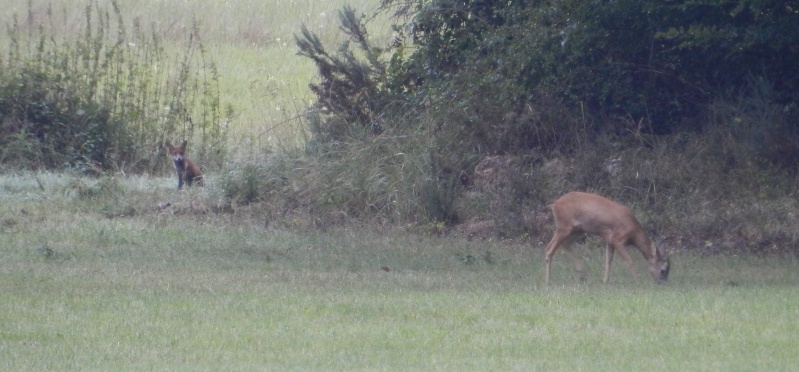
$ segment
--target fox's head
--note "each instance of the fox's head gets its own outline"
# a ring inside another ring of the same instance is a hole
[[[175,163],[182,163],[184,159],[185,155],[185,150],[187,143],[185,139],[180,146],[173,146],[170,142],[166,142],[168,153]]]

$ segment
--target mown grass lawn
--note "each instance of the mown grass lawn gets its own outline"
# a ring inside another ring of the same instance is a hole
[[[172,272],[75,268],[24,274],[3,272],[2,330],[0,336],[3,370],[80,369],[251,369],[408,369],[643,370],[791,370],[796,364],[797,301],[794,288],[786,286],[718,287],[671,286],[662,288],[628,283],[613,286],[575,285],[524,290],[524,282],[506,289],[480,283],[494,276],[479,269],[464,273],[357,274],[341,270],[207,269],[182,268]],[[448,286],[445,279],[458,282]]]
[[[4,177],[0,218],[0,370],[154,369],[301,370],[793,370],[799,363],[799,298],[796,291],[799,263],[792,257],[708,256],[690,252],[676,253],[669,285],[654,285],[640,262],[637,279],[620,263],[614,266],[610,285],[601,284],[603,252],[598,241],[588,240],[580,251],[589,269],[589,281],[580,284],[565,256],[556,255],[552,286],[542,286],[542,238],[513,242],[467,241],[457,237],[432,237],[396,230],[386,231],[352,228],[323,232],[265,226],[228,215],[185,215],[152,212],[138,206],[132,217],[109,217],[102,199],[86,199],[70,191],[70,177],[40,175],[43,192],[32,177]],[[173,191],[170,179],[127,180],[129,197],[142,205],[166,200],[184,204],[213,193],[213,185],[203,190]]]

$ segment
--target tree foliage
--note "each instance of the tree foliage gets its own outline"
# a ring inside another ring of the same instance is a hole
[[[799,24],[799,1],[684,1],[676,2],[624,0],[560,1],[524,0],[383,0],[383,9],[395,13],[398,23],[394,28],[397,33],[387,66],[377,55],[384,51],[370,45],[352,9],[341,11],[342,29],[352,37],[365,59],[362,63],[346,44],[332,57],[306,29],[298,40],[301,52],[318,63],[322,83],[312,86],[321,104],[344,115],[343,121],[372,122],[377,112],[385,113],[390,100],[398,107],[434,108],[489,153],[510,145],[529,149],[547,143],[561,143],[556,134],[568,132],[569,124],[541,122],[542,104],[558,106],[580,116],[592,131],[607,127],[608,120],[644,126],[658,134],[698,129],[707,105],[717,99],[751,93],[752,80],[761,80],[771,85],[774,101],[794,111],[799,93],[799,33],[794,25]]]
[[[619,116],[645,120],[659,133],[681,130],[687,119],[699,114],[707,103],[720,96],[745,91],[752,76],[761,78],[773,85],[776,100],[784,104],[795,103],[798,97],[799,72],[794,68],[799,60],[799,36],[794,25],[799,24],[799,2],[765,1],[687,1],[673,2],[628,0],[550,1],[434,0],[423,7],[404,29],[411,29],[407,36],[418,49],[408,60],[407,71],[416,82],[423,81],[427,86],[425,93],[448,85],[460,74],[471,75],[467,84],[504,84],[502,99],[510,99],[517,106],[535,102],[536,95],[554,96],[569,107],[580,106],[601,117]],[[491,97],[478,97],[493,105]]]

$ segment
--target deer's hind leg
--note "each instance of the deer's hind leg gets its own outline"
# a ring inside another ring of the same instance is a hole
[[[578,238],[580,234],[570,233],[565,233],[559,230],[555,234],[549,244],[547,245],[545,259],[545,283],[548,284],[550,279],[551,265],[552,258],[555,252],[558,248],[562,248],[572,260],[580,276],[581,280],[585,280],[585,272],[582,264],[574,253],[571,248],[572,243]]]

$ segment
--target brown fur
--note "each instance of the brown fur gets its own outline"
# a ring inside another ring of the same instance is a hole
[[[185,139],[180,146],[174,146],[167,142],[166,144],[169,156],[173,160],[173,164],[175,168],[178,179],[178,189],[182,189],[184,181],[190,187],[195,181],[198,186],[204,186],[203,176],[199,168],[195,163],[185,156],[185,151],[187,143]]]
[[[546,248],[545,265],[546,282],[548,283],[552,256],[560,246],[570,256],[582,278],[584,278],[584,271],[582,265],[570,248],[571,243],[584,234],[600,235],[607,243],[604,282],[608,283],[610,267],[614,252],[618,252],[635,275],[634,262],[624,246],[630,245],[636,246],[646,259],[650,273],[657,283],[662,283],[667,280],[669,272],[669,257],[657,249],[628,208],[596,194],[577,192],[571,192],[556,200],[552,206],[556,227],[555,234]]]

